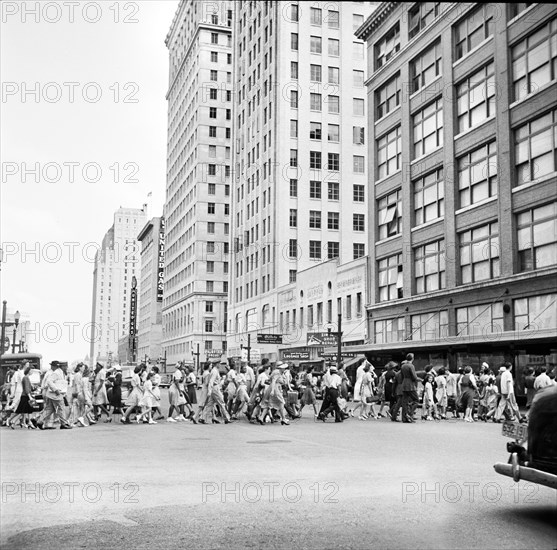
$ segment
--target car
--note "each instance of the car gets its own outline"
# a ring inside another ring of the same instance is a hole
[[[172,382],[172,376],[173,375],[164,373],[162,374],[161,375],[161,381],[159,385],[160,388],[169,388]]]
[[[497,473],[510,477],[516,482],[523,480],[543,485],[557,489],[557,384],[542,389],[537,392],[532,403],[527,424],[517,422],[505,421],[502,426],[502,434],[515,440],[506,444],[510,456],[507,463],[495,463],[494,468]]]

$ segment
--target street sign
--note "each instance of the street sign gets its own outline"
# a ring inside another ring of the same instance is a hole
[[[278,344],[282,344],[282,334],[267,334],[259,333],[261,334],[257,334],[257,343]]]
[[[310,360],[310,351],[290,350],[282,350],[282,359],[287,360]]]
[[[337,352],[323,352],[320,356],[324,359],[332,359],[336,360],[337,356]],[[344,352],[344,350],[341,354],[341,358],[352,358],[358,355],[354,352]]]
[[[336,346],[338,343],[338,337],[337,333],[333,332],[321,332],[311,333],[307,332],[307,346]]]
[[[205,350],[205,354],[207,358],[207,359],[212,358],[220,358],[221,356],[224,352],[222,350],[214,349],[216,350],[210,349],[212,350]]]

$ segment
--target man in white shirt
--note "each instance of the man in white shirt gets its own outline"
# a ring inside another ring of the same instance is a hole
[[[216,423],[220,423],[219,421],[213,418],[213,409],[216,404],[218,406],[225,421],[225,423],[229,423],[230,419],[225,405],[223,395],[221,389],[221,371],[224,375],[228,369],[228,363],[226,360],[222,360],[219,364],[214,366],[211,371],[208,384],[208,398],[203,412],[205,424],[210,421]]]
[[[512,373],[512,365],[507,362],[502,365],[506,369],[502,372],[501,379],[501,397],[495,416],[495,421],[499,421],[504,412],[506,407],[508,406],[517,421],[522,419],[516,400],[514,392],[514,383]]]
[[[317,418],[325,422],[327,415],[333,411],[335,412],[335,422],[343,422],[343,415],[338,403],[338,399],[342,380],[338,373],[337,366],[331,366],[326,374],[327,378],[326,382],[328,402],[324,401],[324,405],[329,405],[322,409]]]
[[[37,424],[40,429],[44,429],[44,421],[52,415],[58,416],[61,424],[59,429],[73,429],[67,419],[64,404],[64,397],[66,396],[68,388],[67,377],[67,363],[60,363],[56,361],[51,363],[52,371],[47,381],[46,386],[44,409],[40,420]]]
[[[246,366],[245,367],[246,389],[249,396],[256,382],[256,378],[254,370],[247,362],[242,362],[242,367]]]
[[[535,378],[534,385],[534,389],[536,390],[536,394],[540,390],[546,387],[553,385],[555,383],[551,379],[547,374],[547,369],[544,365],[540,370],[540,374]]]

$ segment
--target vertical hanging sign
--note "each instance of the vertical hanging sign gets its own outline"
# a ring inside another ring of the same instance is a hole
[[[158,243],[158,257],[157,280],[157,302],[162,302],[163,298],[164,280],[164,268],[165,246],[165,223],[164,218],[161,217],[160,221]]]

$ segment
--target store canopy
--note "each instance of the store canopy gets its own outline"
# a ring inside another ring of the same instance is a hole
[[[363,360],[365,360],[365,356],[362,354],[360,354],[356,356],[347,360],[343,363],[345,368],[349,367]]]

